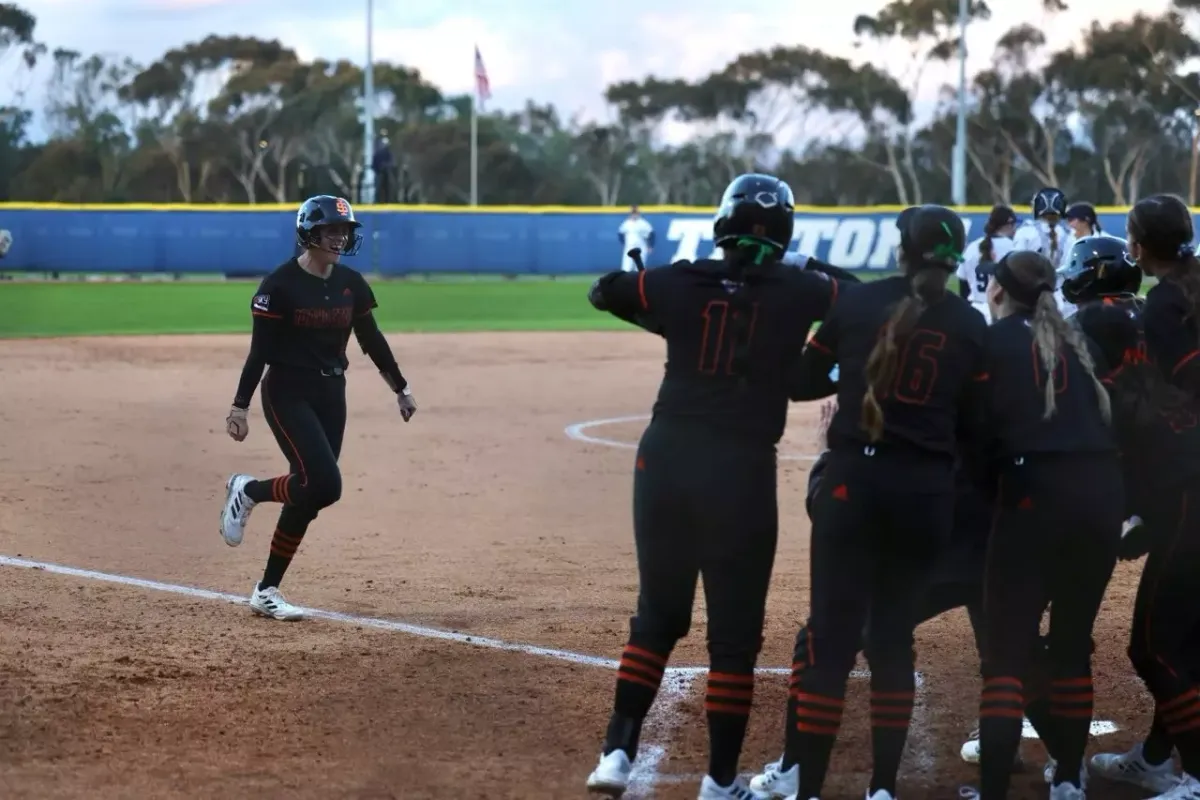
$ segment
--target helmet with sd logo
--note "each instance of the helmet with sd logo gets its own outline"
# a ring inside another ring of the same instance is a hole
[[[343,198],[329,195],[317,195],[309,198],[302,203],[297,213],[296,223],[297,239],[300,246],[306,249],[330,249],[322,244],[322,227],[340,225],[348,226],[347,233],[341,246],[331,251],[347,255],[354,255],[362,245],[362,236],[355,231],[362,226],[355,218],[353,209],[348,201]]]

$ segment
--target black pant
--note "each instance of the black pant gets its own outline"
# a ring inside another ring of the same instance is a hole
[[[799,763],[801,797],[819,796],[830,756],[840,725],[847,682],[859,649],[860,633],[868,619],[866,650],[871,670],[871,712],[874,767],[871,789],[893,791],[914,702],[914,631],[936,559],[950,541],[955,507],[954,473],[952,460],[900,446],[833,450],[814,500],[810,563],[811,602],[807,652],[798,655],[796,691],[789,699],[788,737],[785,743],[785,766]]]
[[[1036,661],[1040,621],[1047,604],[1051,607],[1048,646],[1050,716],[1056,721],[1055,755],[1059,760],[1057,781],[1077,782],[1094,704],[1091,676],[1092,634],[1095,620],[1116,561],[1124,512],[1124,495],[1119,463],[1114,453],[1061,456],[1036,456],[1006,459],[1000,466],[995,524],[988,544],[984,596],[985,633],[980,712],[982,793],[985,800],[1006,796],[1010,767],[1019,744],[1027,691],[1025,683]]]
[[[630,622],[630,635],[620,660],[613,712],[605,739],[605,754],[620,749],[635,758],[642,723],[656,696],[674,646],[690,629],[697,579],[703,576],[708,619],[709,670],[705,698],[709,737],[709,776],[723,787],[734,780],[753,702],[755,665],[761,648],[766,599],[777,543],[776,456],[774,443],[749,442],[736,435],[677,420],[655,418],[645,430],[637,452],[633,490],[633,514],[639,578],[637,610]]]
[[[953,480],[950,466],[938,459],[925,463],[912,453],[870,449],[833,452],[814,503],[810,566],[811,581],[810,644],[816,658],[808,657],[804,685],[821,684],[828,691],[843,685],[855,661],[861,630],[870,618],[868,648],[876,662],[870,667],[906,673],[908,685],[912,683],[913,633],[936,560],[951,538],[954,510]],[[906,480],[905,471],[911,467],[916,475],[932,477],[930,482]]]
[[[342,479],[338,464],[346,423],[345,376],[323,376],[319,372],[272,367],[261,383],[261,397],[265,418],[289,465],[290,474],[272,480],[272,499],[285,505],[280,527],[290,533],[303,533],[302,527],[316,518],[320,510],[338,502],[342,493]]]
[[[1200,597],[1196,590],[1196,579],[1200,572],[1200,486],[1194,484],[1180,487],[1166,487],[1152,493],[1141,514],[1153,538],[1136,598],[1129,647],[1130,660],[1156,701],[1156,718],[1179,748],[1185,771],[1195,775],[1200,768],[1200,685]]]
[[[631,642],[641,642],[667,654],[690,629],[697,580],[702,574],[708,617],[708,645],[715,670],[740,673],[753,667],[761,647],[766,598],[777,544],[776,455],[773,445],[746,442],[734,436],[673,420],[656,419],[647,427],[638,448],[633,490],[634,528],[640,584],[636,615],[631,619]]]

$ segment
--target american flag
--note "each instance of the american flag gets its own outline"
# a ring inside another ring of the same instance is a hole
[[[474,56],[475,75],[477,94],[480,100],[486,100],[490,98],[490,84],[485,66],[480,52],[478,46],[476,46]]]

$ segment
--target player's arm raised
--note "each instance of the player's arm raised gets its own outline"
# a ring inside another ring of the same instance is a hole
[[[593,307],[658,335],[663,334],[662,317],[663,284],[668,280],[673,266],[633,272],[613,271],[596,280],[588,292],[588,299]]]
[[[397,398],[402,418],[407,423],[417,411],[417,405],[408,382],[402,373],[388,341],[378,326],[373,311],[378,305],[372,290],[364,277],[360,275],[355,290],[353,331],[362,351],[369,357]]]

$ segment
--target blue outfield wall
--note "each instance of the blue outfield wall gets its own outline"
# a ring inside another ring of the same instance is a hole
[[[11,230],[14,243],[0,270],[11,271],[207,273],[241,276],[261,275],[295,254],[293,206],[76,206],[0,204],[0,228]],[[489,208],[376,206],[357,210],[365,240],[360,253],[345,262],[361,271],[393,276],[417,273],[536,274],[552,275],[595,274],[620,267],[623,252],[616,230],[628,212],[619,208]],[[848,269],[888,270],[894,267],[894,252],[900,237],[893,224],[900,207],[798,210],[793,248]],[[655,229],[656,245],[645,261],[651,267],[712,253],[712,210],[683,207],[646,207],[642,213]],[[1101,209],[1103,230],[1124,235],[1126,209]],[[963,211],[969,235],[978,236],[989,209],[973,208]]]

